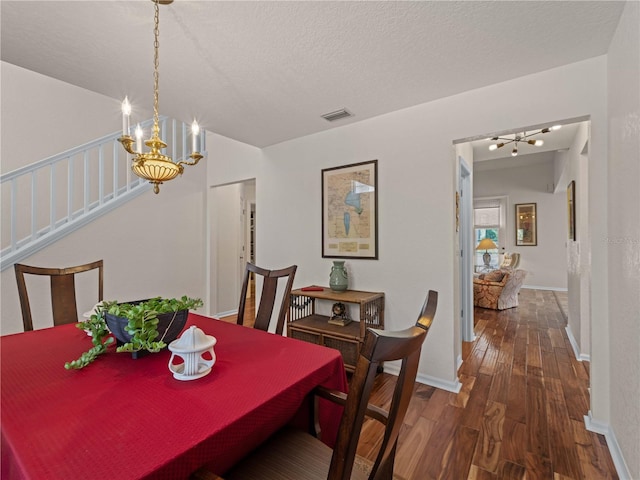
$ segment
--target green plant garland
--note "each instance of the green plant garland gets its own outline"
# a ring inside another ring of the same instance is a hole
[[[75,360],[65,363],[65,369],[80,369],[90,364],[101,354],[107,352],[107,347],[115,341],[108,330],[105,318],[106,313],[127,318],[129,322],[125,330],[132,335],[131,341],[118,347],[116,352],[134,352],[145,350],[152,352],[158,352],[167,345],[162,339],[155,341],[159,334],[157,329],[158,321],[157,315],[174,312],[174,319],[176,313],[181,310],[197,309],[203,305],[202,300],[184,296],[179,299],[165,299],[157,297],[135,304],[126,303],[120,304],[116,301],[106,301],[102,302],[88,320],[77,323],[77,328],[91,331],[93,347]]]

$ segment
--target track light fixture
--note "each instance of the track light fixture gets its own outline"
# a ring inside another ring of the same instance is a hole
[[[518,143],[524,143],[539,147],[543,145],[544,141],[541,139],[537,139],[529,138],[536,135],[549,133],[550,131],[554,131],[560,129],[562,125],[554,125],[554,126],[541,129],[541,130],[530,133],[524,132],[514,134],[514,138],[506,137],[498,137],[500,136],[492,137],[490,140],[498,143],[494,143],[489,146],[489,151],[494,151],[511,143],[515,143],[511,153],[512,156],[518,156]]]

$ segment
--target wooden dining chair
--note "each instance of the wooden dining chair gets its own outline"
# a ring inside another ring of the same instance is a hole
[[[419,362],[421,347],[431,326],[436,311],[438,295],[436,291],[429,291],[415,326],[401,331],[387,331],[368,328],[355,371],[351,380],[348,394],[319,387],[314,391],[316,395],[344,406],[336,442],[333,450],[321,442],[317,437],[301,430],[288,427],[278,432],[224,475],[224,480],[384,480],[391,480],[399,432],[411,399]],[[389,411],[368,403],[378,366],[385,361],[402,360]],[[378,454],[369,471],[361,466],[368,464],[355,455],[365,415],[381,422],[385,427]],[[211,480],[223,478],[201,469],[192,475],[192,480]]]
[[[241,292],[236,324],[243,325],[246,306],[247,294],[252,274],[256,276],[259,275],[263,278],[263,285],[260,299],[260,303],[257,309],[255,320],[254,327],[267,332],[270,324],[276,300],[276,295],[278,291],[278,281],[281,279],[287,279],[285,288],[282,293],[283,296],[277,318],[276,330],[275,334],[282,335],[284,327],[285,319],[290,303],[290,293],[292,289],[295,275],[297,268],[297,264],[286,268],[275,270],[270,270],[262,268],[250,263],[247,263]]]
[[[21,308],[23,318],[24,332],[33,330],[31,310],[25,279],[25,274],[45,276],[50,276],[53,322],[54,326],[64,324],[78,322],[78,316],[76,300],[75,278],[76,274],[89,271],[98,268],[98,302],[103,301],[103,259],[87,264],[64,268],[49,268],[37,267],[21,264],[14,265]]]

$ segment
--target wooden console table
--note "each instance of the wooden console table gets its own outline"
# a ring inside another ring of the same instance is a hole
[[[384,293],[349,290],[342,292],[335,292],[325,286],[322,291],[305,291],[298,289],[291,292],[291,299],[287,324],[287,335],[293,338],[334,348],[341,352],[346,371],[354,372],[367,327],[384,329],[384,306],[385,298]],[[321,300],[335,303],[354,304],[359,306],[359,318],[354,318],[352,322],[344,326],[329,324],[329,315],[321,315],[316,313],[316,300]]]

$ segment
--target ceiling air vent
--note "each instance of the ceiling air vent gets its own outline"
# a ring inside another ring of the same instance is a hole
[[[336,111],[325,114],[321,116],[328,121],[332,122],[335,121],[345,118],[353,116],[354,115],[345,109],[341,109]]]

